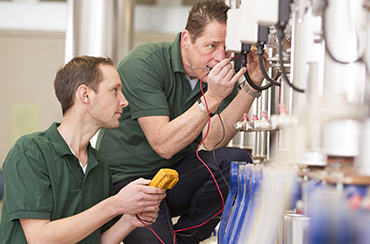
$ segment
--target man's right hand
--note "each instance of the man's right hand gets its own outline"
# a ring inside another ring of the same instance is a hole
[[[244,67],[239,70],[239,72],[234,75],[235,70],[233,69],[229,59],[225,59],[217,64],[209,73],[207,79],[208,86],[207,93],[207,100],[214,99],[219,102],[225,98],[231,93],[234,88],[235,84],[242,75],[246,72],[246,68]]]
[[[151,180],[147,180],[140,178],[130,183],[120,190],[114,197],[118,208],[121,214],[135,214],[143,212],[158,212],[160,203],[166,196],[165,189],[161,189],[156,187],[152,187],[148,186]]]

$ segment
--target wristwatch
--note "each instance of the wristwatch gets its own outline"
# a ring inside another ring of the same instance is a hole
[[[256,92],[252,91],[248,85],[247,85],[245,81],[242,86],[245,91],[250,95],[256,98],[259,98],[261,96],[261,92]]]
[[[198,104],[201,110],[208,116],[212,117],[215,115],[212,113],[208,113],[208,112],[206,108],[202,102],[200,98],[196,101],[198,101]]]

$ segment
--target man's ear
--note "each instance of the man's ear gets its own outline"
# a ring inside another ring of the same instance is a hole
[[[181,35],[181,45],[184,49],[188,49],[191,41],[191,38],[190,34],[188,30],[184,30]]]
[[[85,103],[89,103],[90,101],[89,95],[90,89],[85,85],[83,84],[79,86],[77,90],[77,95],[76,93],[77,99],[78,99],[82,102]]]

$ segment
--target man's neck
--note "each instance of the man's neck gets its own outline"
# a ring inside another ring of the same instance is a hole
[[[89,125],[83,123],[79,123],[75,120],[70,120],[66,117],[64,117],[61,125],[57,128],[59,132],[67,144],[78,158],[83,165],[87,165],[87,150],[90,140],[94,135],[97,131],[89,129]]]

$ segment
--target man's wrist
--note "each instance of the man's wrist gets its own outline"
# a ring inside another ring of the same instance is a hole
[[[211,116],[211,117],[215,115],[211,113],[208,113],[207,109],[201,100],[201,98],[200,98],[196,101],[198,101],[198,104],[200,108],[207,116]]]
[[[257,92],[253,91],[252,90],[247,83],[248,82],[244,82],[242,86],[242,87],[247,93],[255,98],[259,98],[261,96],[261,92]]]

